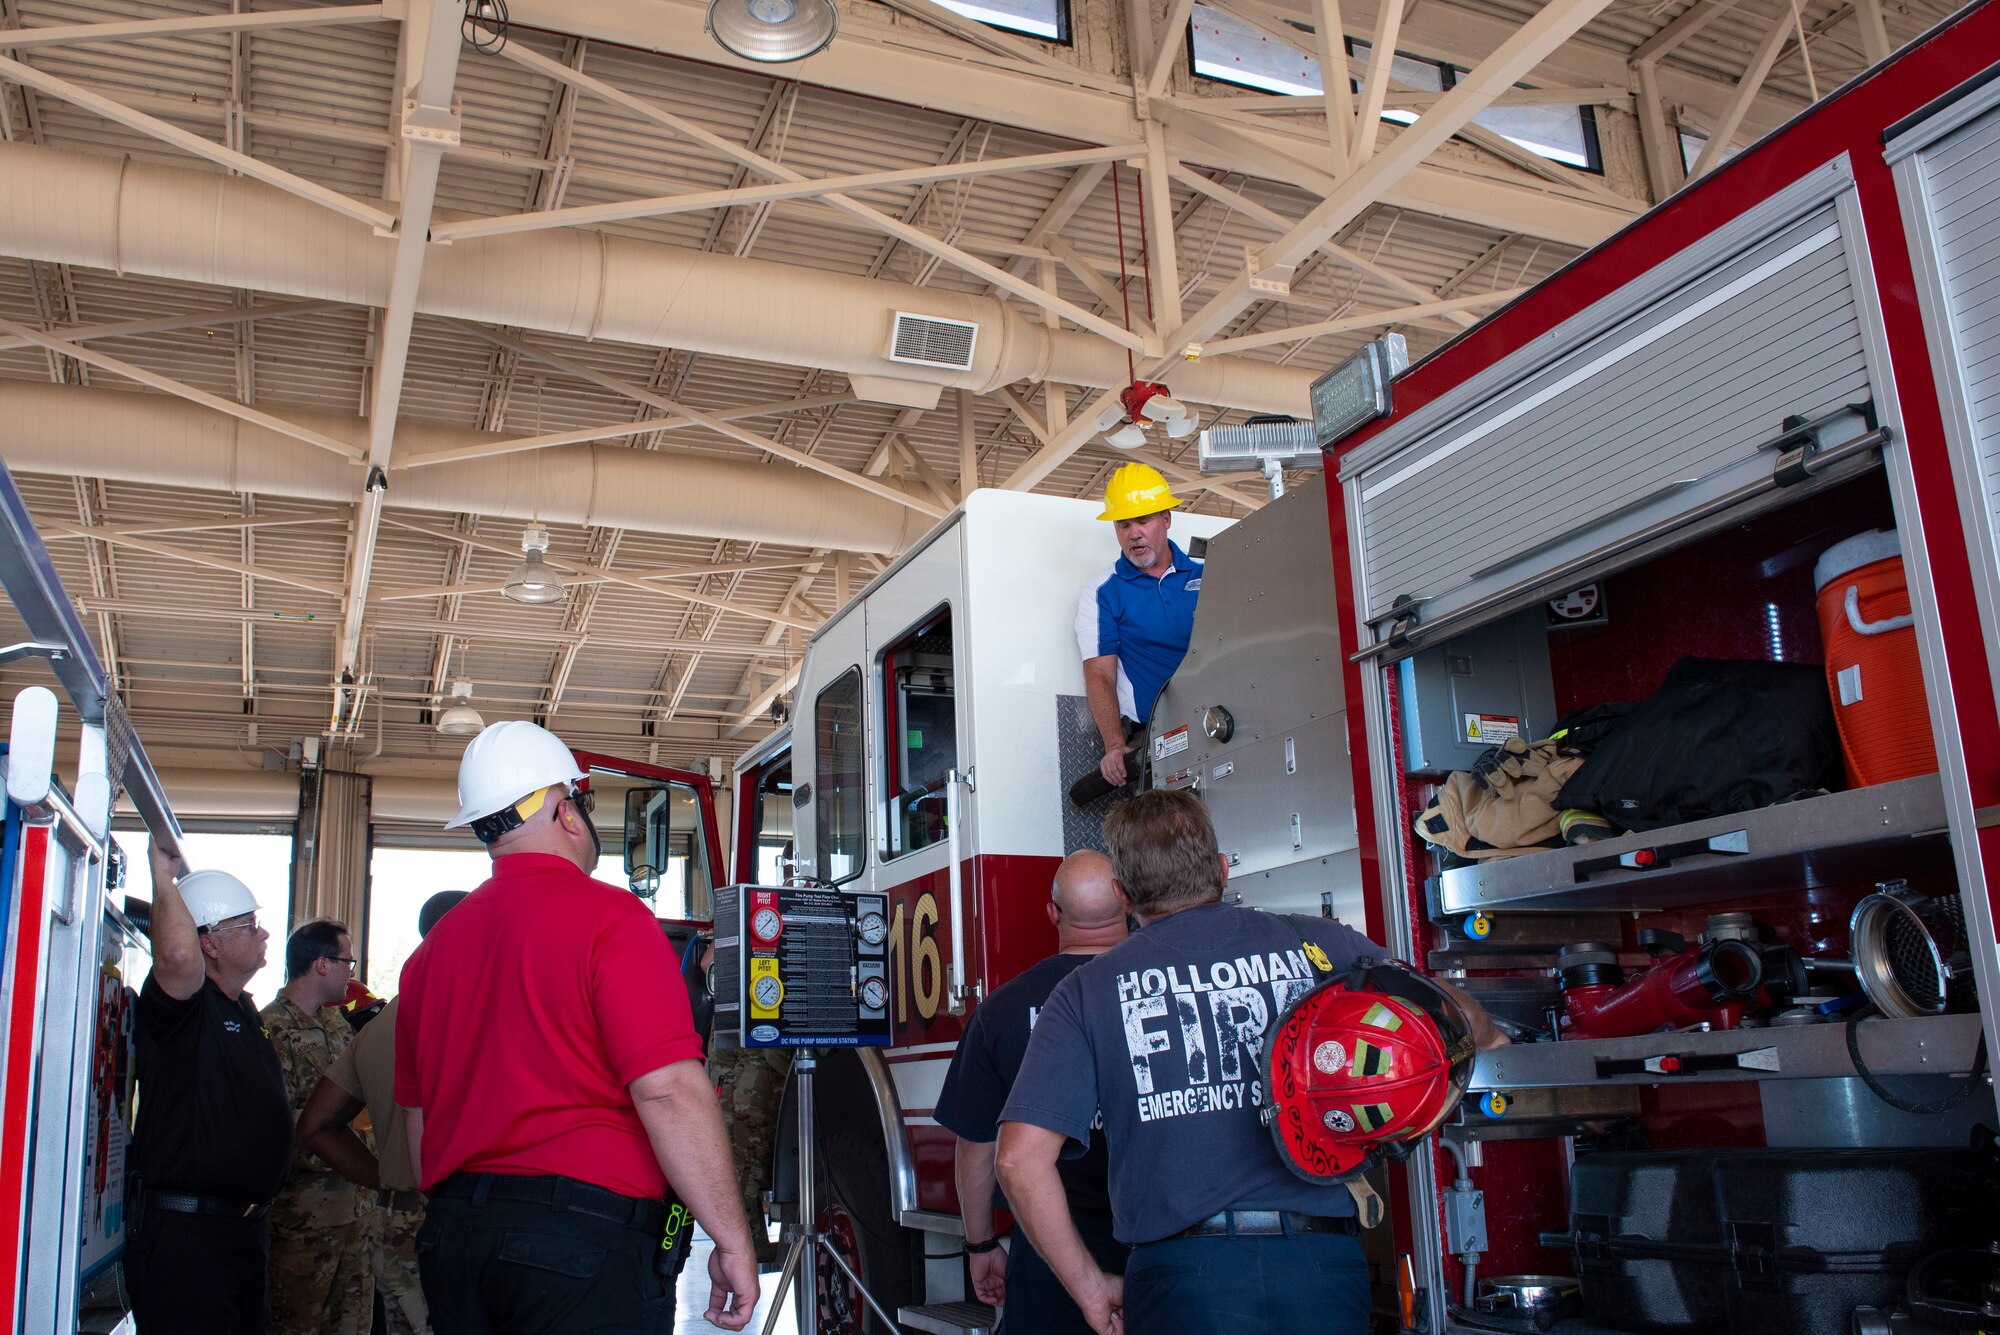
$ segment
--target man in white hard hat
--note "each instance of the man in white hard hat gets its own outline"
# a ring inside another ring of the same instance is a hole
[[[269,1242],[266,1210],[288,1178],[294,1133],[283,1072],[245,986],[264,963],[268,934],[259,923],[257,900],[240,880],[222,871],[196,871],[175,881],[176,857],[149,846],[154,890],[151,920],[153,963],[136,1006],[137,1075],[141,1092],[128,1176],[126,1278],[140,1335],[266,1335],[272,1329],[267,1273]]]
[[[395,1100],[405,1111],[418,1181],[430,1197],[416,1246],[432,1327],[442,1335],[467,1332],[669,1331],[673,1322],[676,1246],[690,1212],[714,1242],[707,1320],[730,1331],[745,1327],[759,1290],[754,1252],[676,953],[644,902],[590,875],[602,850],[591,816],[595,798],[568,747],[543,727],[512,721],[489,726],[468,745],[459,770],[460,811],[446,828],[470,827],[493,856],[493,874],[434,928],[403,968],[396,1024]]]

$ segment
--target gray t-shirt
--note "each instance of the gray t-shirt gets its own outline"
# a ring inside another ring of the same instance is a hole
[[[1360,934],[1334,921],[1285,917],[1217,903],[1186,910],[1155,921],[1064,979],[1041,1012],[1002,1118],[1060,1132],[1072,1141],[1065,1154],[1079,1153],[1101,1108],[1110,1162],[1110,1189],[1116,1238],[1131,1245],[1160,1240],[1224,1209],[1279,1209],[1324,1216],[1352,1214],[1352,1198],[1344,1186],[1311,1184],[1288,1170],[1260,1117],[1262,1036],[1288,1003],[1320,981],[1301,948],[1301,931],[1325,950],[1337,977],[1357,959],[1387,954]]]

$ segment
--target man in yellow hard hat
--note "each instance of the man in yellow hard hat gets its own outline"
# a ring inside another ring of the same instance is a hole
[[[1089,706],[1105,748],[1099,771],[1107,783],[1123,787],[1129,777],[1125,753],[1129,726],[1148,723],[1156,695],[1180,664],[1189,644],[1203,568],[1167,537],[1171,510],[1181,504],[1157,469],[1137,462],[1122,465],[1108,481],[1101,520],[1113,522],[1122,554],[1109,571],[1080,593],[1076,626]]]

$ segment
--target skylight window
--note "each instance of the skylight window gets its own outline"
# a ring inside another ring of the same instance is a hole
[[[1221,10],[1195,3],[1191,15],[1191,52],[1196,75],[1284,95],[1316,95],[1323,90],[1318,60],[1297,46],[1282,42],[1262,30]],[[1311,33],[1299,33],[1301,45],[1310,39]]]
[[[969,0],[937,0],[945,7],[963,16],[997,28],[1026,34],[1055,42],[1068,42],[1068,11],[1066,0],[986,0],[982,3],[973,3]]]
[[[1196,75],[1282,95],[1304,96],[1321,94],[1323,87],[1318,60],[1306,50],[1317,45],[1312,32],[1296,24],[1296,43],[1207,5],[1194,4],[1190,24],[1190,53]],[[1533,153],[1582,170],[1601,171],[1594,115],[1585,107],[1569,104],[1492,107],[1474,118],[1474,123]],[[1398,52],[1391,63],[1391,92],[1442,93],[1452,87],[1462,71],[1447,63]],[[1391,105],[1383,109],[1382,120],[1403,125],[1414,123],[1422,110]],[[1345,45],[1349,55],[1365,63],[1371,50],[1369,42],[1348,38]],[[1359,81],[1350,77],[1350,87],[1359,91]]]

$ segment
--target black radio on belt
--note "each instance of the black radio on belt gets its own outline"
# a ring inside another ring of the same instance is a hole
[[[657,1271],[671,1281],[677,1278],[683,1270],[689,1255],[694,1227],[694,1220],[690,1211],[670,1190],[664,1198],[665,1216],[662,1239],[655,1261]]]

